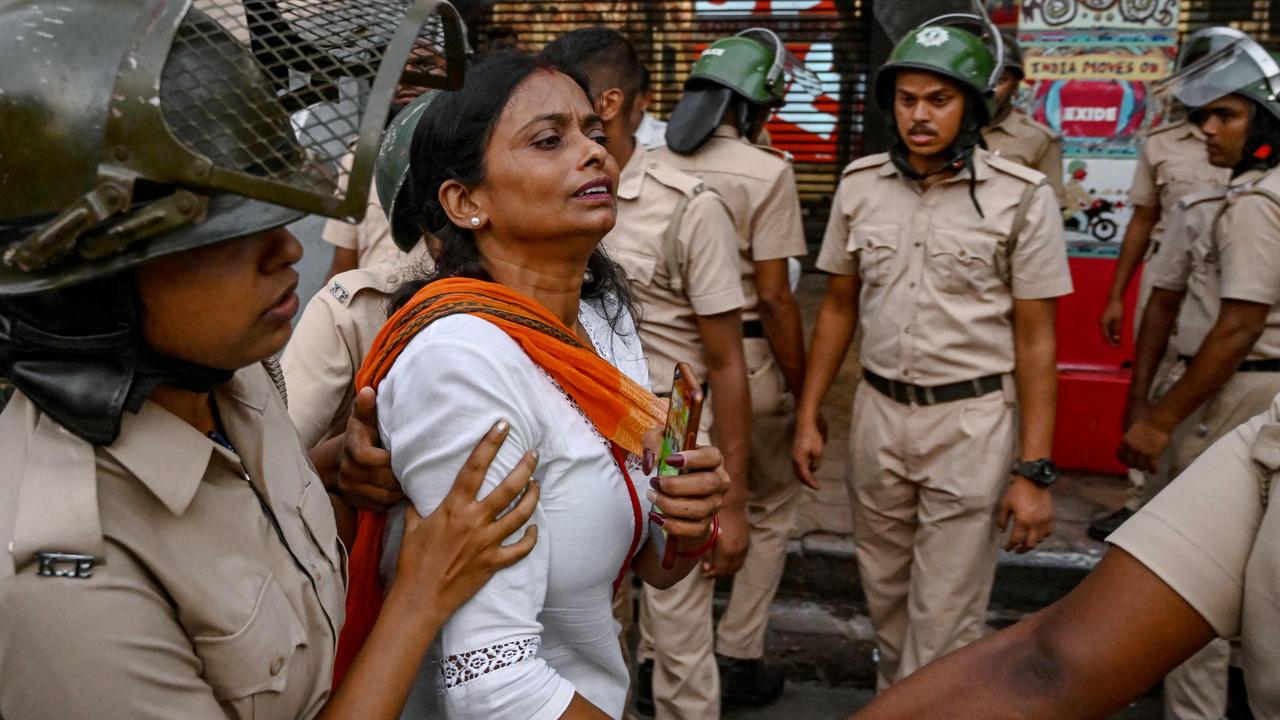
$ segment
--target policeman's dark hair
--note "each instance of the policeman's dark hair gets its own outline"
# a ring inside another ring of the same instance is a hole
[[[456,92],[442,92],[423,113],[416,126],[411,146],[408,175],[404,189],[406,201],[397,205],[397,214],[408,213],[408,217],[392,217],[392,223],[410,221],[427,236],[439,240],[433,271],[401,283],[389,302],[390,313],[407,303],[420,288],[435,280],[457,277],[491,281],[471,228],[458,227],[450,220],[439,199],[440,187],[451,180],[472,188],[484,182],[486,153],[492,133],[516,89],[537,71],[561,72],[575,81],[590,101],[588,83],[570,68],[563,68],[545,57],[511,52],[492,55],[468,70],[464,87]],[[616,330],[623,314],[632,308],[624,272],[598,247],[589,260],[580,296],[585,299],[604,299],[610,311],[609,320]]]
[[[593,98],[608,89],[615,88],[621,89],[625,96],[622,113],[629,114],[637,98],[645,89],[647,72],[635,48],[621,32],[611,28],[596,26],[571,31],[560,36],[543,50],[544,55],[561,66],[572,68],[589,79]]]
[[[1264,107],[1254,98],[1246,96],[1250,103],[1250,127],[1241,161],[1234,170],[1234,174],[1238,175],[1251,169],[1269,170],[1276,167],[1280,160],[1280,118]]]
[[[642,69],[640,87],[640,94],[646,94],[652,91],[652,76],[647,66],[643,66]]]

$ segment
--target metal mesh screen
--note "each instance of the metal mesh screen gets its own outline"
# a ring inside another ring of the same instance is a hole
[[[484,51],[487,37],[501,29],[515,30],[522,48],[535,52],[565,31],[600,24],[619,29],[633,42],[651,73],[653,84],[652,114],[665,120],[680,97],[683,83],[699,53],[714,40],[756,26],[768,27],[781,37],[789,50],[816,74],[817,81],[792,82],[784,105],[767,125],[772,144],[794,156],[797,180],[811,233],[820,236],[828,204],[844,164],[861,154],[868,73],[869,7],[861,0],[620,0],[608,3],[586,0],[562,0],[538,2],[497,2],[487,9],[475,28],[478,48]]]
[[[445,23],[437,8],[419,28],[406,62],[388,57],[389,45],[409,16],[410,0],[196,0],[178,30],[163,69],[160,87],[160,108],[166,124],[180,144],[210,160],[209,186],[258,196],[233,179],[251,178],[326,198],[336,207],[346,198],[354,165],[350,157],[371,113],[384,117],[394,95],[384,89],[374,97],[374,84],[384,60],[404,66],[394,97],[401,101],[428,87],[445,87],[449,73]],[[265,197],[286,204],[298,205],[283,198]]]

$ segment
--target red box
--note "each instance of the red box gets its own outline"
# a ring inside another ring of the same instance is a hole
[[[1065,470],[1124,475],[1127,469],[1114,456],[1122,437],[1121,424],[1131,375],[1136,299],[1140,273],[1135,276],[1126,295],[1126,316],[1120,347],[1114,348],[1103,339],[1099,323],[1114,272],[1115,260],[1110,258],[1073,257],[1069,260],[1075,293],[1059,300],[1057,308],[1057,342],[1059,381],[1053,456],[1056,463]]]

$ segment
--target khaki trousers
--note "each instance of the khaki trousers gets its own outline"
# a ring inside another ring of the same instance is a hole
[[[1128,481],[1127,496],[1125,507],[1133,512],[1137,512],[1154,493],[1151,488],[1162,488],[1167,485],[1171,476],[1166,461],[1162,459],[1158,463],[1157,471],[1149,475],[1143,471],[1130,469],[1127,474]],[[1178,360],[1177,351],[1171,338],[1156,370],[1149,398],[1152,403],[1157,402],[1179,378],[1183,369]],[[1149,272],[1144,272],[1140,280],[1139,292],[1135,306],[1135,315],[1133,325],[1133,332],[1136,340],[1145,308],[1153,291],[1153,287]],[[1155,240],[1144,261],[1149,262],[1158,249],[1159,241]]]
[[[1268,409],[1280,389],[1280,373],[1238,372],[1221,389],[1175,429],[1170,442],[1169,478],[1175,478],[1215,442],[1245,422]],[[1230,660],[1230,643],[1226,640],[1217,639],[1170,673],[1164,682],[1165,716],[1168,720],[1217,720],[1225,716],[1227,701],[1227,676]],[[1147,500],[1163,489],[1163,485],[1150,489]]]
[[[1009,481],[1017,431],[1011,378],[1003,391],[971,399],[924,407],[896,403],[862,381],[855,397],[850,443],[850,492],[852,497],[857,562],[879,648],[878,688],[882,690],[935,659],[985,635],[985,616],[994,578],[999,538],[993,514]]]
[[[640,617],[641,639],[640,658],[654,660],[654,695],[657,720],[700,720],[719,717],[720,703],[719,677],[713,652],[737,658],[756,659],[763,657],[768,611],[779,586],[786,559],[787,544],[802,493],[790,467],[790,445],[794,432],[794,404],[766,340],[753,338],[744,341],[753,414],[749,476],[748,518],[750,529],[750,548],[743,567],[734,578],[731,596],[717,631],[713,631],[712,605],[714,582],[703,578],[699,569],[669,590],[643,589]]]

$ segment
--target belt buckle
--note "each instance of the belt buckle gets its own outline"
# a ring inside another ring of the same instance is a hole
[[[908,404],[920,405],[920,399],[917,395],[915,386],[910,384],[904,384],[905,394]]]

